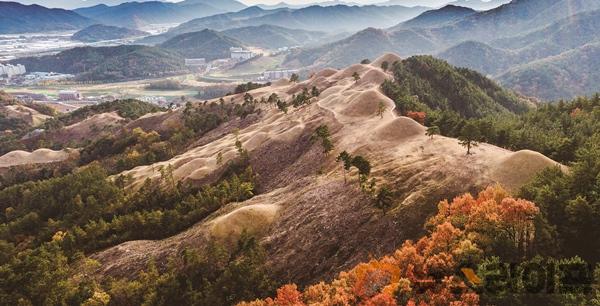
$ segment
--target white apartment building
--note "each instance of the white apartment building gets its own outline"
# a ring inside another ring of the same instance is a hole
[[[7,64],[0,64],[0,76],[6,76],[10,78],[11,77],[17,75],[22,75],[26,73],[26,69],[24,65],[19,64],[15,65]]]

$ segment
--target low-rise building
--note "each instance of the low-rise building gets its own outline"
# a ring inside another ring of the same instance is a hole
[[[76,91],[66,90],[62,90],[64,91],[60,91],[58,95],[60,101],[65,101],[80,100],[82,97],[80,93]]]
[[[42,94],[25,92],[15,92],[11,94],[18,100],[23,101],[47,101],[48,99],[47,95]]]
[[[299,70],[290,69],[286,70],[271,70],[263,72],[263,74],[262,78],[267,81],[270,81],[282,79],[288,79],[293,75],[291,74],[296,74],[300,71]]]
[[[237,61],[242,61],[250,59],[256,56],[257,55],[253,52],[248,50],[243,50],[245,49],[237,47],[234,47],[230,48],[231,58]]]

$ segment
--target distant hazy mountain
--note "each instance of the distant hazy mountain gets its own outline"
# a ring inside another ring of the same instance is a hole
[[[503,73],[508,69],[534,61],[557,55],[572,49],[578,48],[591,42],[600,41],[600,32],[596,29],[600,29],[600,10],[577,14],[556,22],[545,28],[526,34],[509,38],[492,41],[489,45],[479,42],[467,42],[461,43],[438,55],[454,65],[472,68],[487,74],[496,75]]]
[[[153,47],[134,45],[125,45],[112,47],[80,47],[64,51],[57,54],[38,57],[20,58],[10,62],[24,64],[31,71],[42,71],[75,74],[78,80],[109,81],[161,77],[186,71],[183,58],[176,53]]]
[[[93,6],[101,4],[112,6],[118,5],[126,2],[130,2],[132,0],[54,0],[50,1],[45,1],[44,6],[51,8],[57,8],[70,9],[70,10],[78,8],[87,7]],[[38,4],[41,2],[38,0],[19,0],[20,3],[25,4]],[[136,2],[157,1],[155,0],[136,0]]]
[[[492,0],[488,1],[476,0],[456,0],[447,4],[458,6],[467,7],[475,10],[482,11],[493,9],[507,3],[511,2],[511,0]]]
[[[287,9],[267,10],[262,9],[256,6],[253,6],[237,12],[224,13],[191,20],[176,27],[163,34],[147,37],[140,41],[140,43],[147,44],[158,44],[163,42],[180,34],[200,31],[208,28],[213,29],[221,30],[221,29],[241,27],[240,23],[245,20],[270,14]]]
[[[282,47],[300,46],[318,42],[326,36],[326,33],[322,32],[291,29],[270,25],[261,25],[259,26],[253,26],[230,29],[222,32],[228,36],[236,39],[247,45],[270,49],[274,49]]]
[[[182,34],[175,37],[161,44],[160,47],[176,52],[187,58],[205,58],[208,60],[212,60],[220,58],[228,58],[230,55],[230,47],[241,47],[242,43],[232,38],[213,30],[206,29],[201,31]]]
[[[37,5],[24,5],[14,2],[0,2],[0,34],[35,32],[67,30],[76,30],[91,25],[93,21],[80,15],[71,11],[60,9],[50,9]]]
[[[341,67],[365,58],[374,58],[391,51],[405,57],[417,54],[431,54],[439,56],[454,65],[471,68],[501,80],[511,87],[526,94],[533,93],[541,98],[570,98],[569,94],[581,89],[600,91],[600,82],[595,83],[580,79],[588,75],[593,82],[596,74],[589,69],[600,69],[599,59],[591,57],[600,40],[600,1],[578,0],[516,0],[497,8],[483,12],[466,11],[455,7],[447,7],[427,12],[416,18],[386,30],[371,29],[359,32],[348,38],[317,47],[297,51],[287,57],[284,65],[297,68]],[[572,80],[560,82],[552,76],[542,77],[545,73],[555,73],[557,77],[577,74],[579,78],[572,78],[583,85],[577,87]],[[577,56],[583,56],[582,60],[587,66],[569,63]],[[552,86],[552,89],[543,89],[544,85]]]
[[[73,40],[85,42],[96,42],[100,41],[122,39],[132,37],[140,36],[149,35],[149,33],[137,30],[119,27],[96,24],[83,29],[75,33],[71,38]]]
[[[519,66],[498,77],[499,81],[504,85],[527,95],[549,100],[565,99],[583,95],[590,95],[600,91],[600,42],[596,42],[550,57],[535,61],[525,65]]]
[[[169,23],[179,23],[187,21],[200,16],[208,16],[225,12],[224,10],[216,8],[206,4],[200,3],[183,5],[154,1],[147,2],[129,2],[114,6],[108,6],[103,4],[91,7],[77,9],[74,11],[81,15],[101,22],[104,24],[135,28],[148,24]]]
[[[514,49],[519,49],[525,52],[540,54],[544,56],[554,55],[572,48],[578,47],[591,41],[600,39],[600,9],[598,10],[584,12],[564,18],[544,28],[526,34],[508,38],[491,41],[491,45],[498,47]]]
[[[492,10],[471,15],[456,23],[439,30],[436,34],[439,36],[446,36],[450,39],[454,40],[475,39],[483,41],[489,41],[495,38],[510,37],[531,31],[537,28],[546,26],[552,23],[580,12],[596,9],[600,9],[600,1],[580,0],[516,0]]]
[[[399,21],[411,19],[428,9],[424,7],[409,8],[398,6],[387,7],[371,6],[351,6],[338,5],[334,6],[314,6],[298,9],[288,9],[266,10],[256,7],[251,7],[240,12],[213,16],[191,20],[171,30],[169,35],[201,30],[206,28],[220,30],[250,26],[257,26],[265,24],[295,29],[335,32],[357,31],[369,27],[377,27],[384,28],[395,24]]]
[[[475,13],[476,11],[470,8],[462,7],[460,6],[448,5],[440,9],[427,11],[414,18],[389,29],[390,31],[394,31],[402,29],[415,27],[419,28],[438,27],[448,23],[453,22]]]
[[[447,5],[452,5],[466,7],[471,8],[475,10],[487,10],[495,8],[506,3],[510,2],[510,0],[486,0],[488,1],[480,0],[415,0],[390,0],[378,3],[375,5],[392,5],[415,6],[426,6],[430,7],[437,8]]]
[[[128,2],[134,2],[131,0],[52,0],[46,7],[72,9],[95,6],[98,5],[116,6]],[[224,11],[237,11],[247,7],[243,3],[233,0],[186,0],[177,3],[183,4],[205,4]],[[39,0],[19,0],[20,3],[29,4],[39,3]],[[157,0],[135,0],[135,2],[149,2],[155,1]],[[174,2],[172,1],[162,1],[165,2]]]
[[[477,42],[468,42],[462,43],[447,50],[439,55],[454,65],[471,68],[496,77],[506,85],[524,94],[531,95],[544,99],[550,99],[571,98],[578,94],[589,94],[600,91],[600,58],[600,32],[596,29],[600,28],[600,9],[571,16],[554,23],[547,27],[524,35],[492,41],[490,45]]]
[[[185,6],[201,4],[210,6],[217,9],[221,10],[225,12],[235,12],[247,8],[245,4],[235,0],[185,0],[177,3],[178,5]]]
[[[292,4],[284,2],[280,2],[276,4],[271,5],[265,4],[258,4],[257,6],[261,8],[269,10],[270,9],[286,8],[297,9],[303,8],[316,5],[323,6],[345,5],[352,6],[358,6],[365,5],[360,3],[354,2],[334,0],[335,1],[327,1],[319,2],[317,1],[312,3],[306,4]]]

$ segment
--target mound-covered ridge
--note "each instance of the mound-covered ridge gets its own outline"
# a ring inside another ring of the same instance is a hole
[[[216,239],[227,244],[235,242],[241,233],[246,231],[256,236],[267,251],[267,265],[275,279],[305,284],[334,277],[337,273],[373,256],[381,256],[392,252],[407,239],[418,238],[423,231],[422,225],[427,216],[434,212],[436,203],[440,200],[497,183],[511,189],[517,188],[543,168],[558,164],[541,155],[529,152],[513,152],[485,143],[473,149],[470,156],[455,138],[425,136],[426,128],[412,119],[397,115],[394,102],[381,92],[381,83],[394,77],[380,68],[383,61],[396,58],[391,54],[371,64],[353,65],[343,70],[327,69],[300,83],[282,81],[248,92],[256,99],[267,99],[275,93],[281,100],[290,101],[315,86],[320,94],[301,106],[288,108],[287,114],[272,106],[261,106],[261,118],[233,133],[224,126],[208,133],[186,152],[164,162],[138,167],[122,173],[131,178],[129,188],[138,188],[148,179],[158,179],[164,174],[156,169],[171,168],[173,180],[198,184],[215,182],[229,162],[235,159],[243,148],[256,175],[258,195],[246,201],[229,204],[180,234],[161,240],[130,241],[96,253],[92,257],[101,263],[100,274],[133,277],[153,259],[160,264],[166,263],[166,258],[181,252],[187,247],[204,248],[208,241]],[[375,207],[367,192],[361,191],[355,170],[346,173],[336,158],[341,151],[366,158],[372,166],[370,177],[376,179],[376,186],[386,185],[393,189],[395,201],[385,213]],[[327,126],[333,146],[332,152],[325,153],[321,144],[312,137],[322,126]],[[244,94],[225,98],[242,104]],[[151,121],[157,115],[146,116],[138,120]]]

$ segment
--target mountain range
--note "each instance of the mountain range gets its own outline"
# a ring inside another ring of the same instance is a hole
[[[374,58],[391,50],[405,56],[416,54],[435,54],[455,65],[472,68],[487,74],[526,94],[531,94],[543,99],[571,98],[574,91],[570,88],[588,88],[580,94],[590,94],[594,92],[593,85],[574,84],[582,80],[549,81],[548,77],[528,80],[527,85],[518,85],[525,82],[525,75],[532,75],[534,70],[548,71],[552,63],[561,59],[571,58],[584,50],[588,56],[599,38],[596,30],[600,24],[600,2],[581,0],[526,0],[513,2],[485,12],[477,12],[464,8],[449,6],[426,12],[415,18],[384,30],[374,29],[363,30],[347,38],[318,47],[308,48],[294,52],[287,57],[285,65],[292,67],[341,67],[365,58]],[[581,72],[573,65],[574,71],[567,71],[563,60],[551,69],[563,76]],[[596,65],[595,58],[587,56],[581,58],[581,65]],[[594,84],[596,80],[591,73],[589,83]],[[571,52],[561,57],[562,52]],[[545,74],[540,71],[536,75]]]
[[[271,10],[266,10],[256,6],[250,7],[239,12],[220,14],[212,16],[190,20],[162,34],[144,39],[142,43],[154,43],[163,42],[169,38],[182,33],[199,31],[204,29],[223,30],[235,28],[255,26],[270,25],[292,29],[300,29],[310,31],[323,31],[334,33],[354,31],[370,27],[390,27],[399,21],[411,19],[428,9],[424,7],[415,7],[411,8],[399,6],[384,7],[374,6],[356,6],[336,5],[334,6],[313,6],[297,9],[282,8]]]
[[[129,2],[114,6],[109,6],[102,4],[91,7],[77,9],[73,11],[86,17],[108,25],[114,25],[133,28],[138,28],[150,24],[173,23],[181,23],[200,16],[208,16],[225,12],[222,10],[203,3],[199,3],[179,4],[154,1],[147,2]]]
[[[75,9],[99,5],[116,6],[128,2],[133,2],[130,0],[53,0],[45,5],[52,8]],[[240,10],[246,7],[244,4],[235,0],[187,0],[178,2],[185,2],[185,4],[205,4],[224,11],[235,11]],[[40,1],[36,0],[21,0],[18,2],[25,4],[39,4]],[[134,2],[152,2],[157,0],[137,0]],[[167,0],[162,2],[168,2]]]
[[[511,1],[509,0],[447,0],[389,0],[370,4],[381,6],[399,5],[404,6],[425,6],[435,8],[450,4],[468,7],[477,10],[488,10]],[[103,4],[110,6],[115,6],[127,2],[131,0],[54,0],[50,3],[44,5],[54,8],[73,9],[98,5]],[[276,4],[257,4],[264,9],[289,8],[297,9],[315,5],[325,6],[342,5],[365,5],[360,3],[352,1],[347,1],[334,0],[330,1],[315,1],[311,3],[303,4],[291,4],[283,1]],[[228,11],[239,11],[247,6],[237,0],[225,0],[221,1],[215,0],[188,0],[187,3],[202,3],[207,4],[213,7]],[[21,0],[20,2],[24,4],[39,4],[40,0]],[[147,2],[156,0],[137,0],[137,2]]]
[[[371,3],[369,4],[380,6],[393,6],[395,5],[412,7],[419,6],[438,8],[447,5],[453,5],[465,7],[477,10],[489,10],[511,1],[509,0],[491,0],[487,1],[481,0],[454,0],[456,1],[448,0],[389,0],[387,1]],[[307,4],[292,4],[284,2],[280,2],[272,5],[260,4],[258,6],[264,9],[288,8],[297,9],[314,5],[325,6],[346,5],[350,6],[365,5],[363,4],[351,1],[346,1],[335,0],[331,1],[314,2]]]

